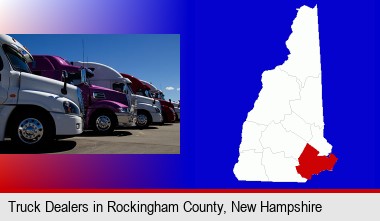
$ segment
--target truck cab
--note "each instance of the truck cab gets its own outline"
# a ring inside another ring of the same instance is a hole
[[[88,68],[94,72],[94,77],[90,79],[90,82],[104,87],[112,89],[119,90],[123,87],[123,92],[127,97],[131,96],[133,101],[137,108],[137,116],[136,125],[141,128],[146,128],[152,123],[162,123],[163,121],[162,110],[161,103],[157,100],[137,94],[132,90],[133,84],[130,80],[123,77],[119,72],[112,68],[106,65],[100,63],[92,62],[82,62],[70,62],[74,65],[81,66]]]
[[[179,102],[173,103],[175,102],[171,102],[171,100],[167,101],[165,100],[165,96],[163,92],[156,87],[151,83],[147,81],[141,80],[140,80],[148,89],[149,93],[152,97],[153,98],[160,100],[160,101],[162,104],[167,106],[173,110],[174,110],[175,114],[175,118],[176,120],[180,120],[180,106]]]
[[[61,57],[48,55],[34,55],[34,61],[28,64],[34,74],[50,78],[52,79],[64,81],[59,73],[66,72],[68,76],[66,80],[68,84],[77,85],[82,91],[84,100],[85,120],[85,129],[93,130],[100,134],[111,134],[117,126],[135,126],[136,118],[136,113],[134,107],[124,94],[120,92],[106,88],[91,84],[89,81],[95,74],[88,68],[73,65]]]
[[[149,98],[159,100],[162,108],[163,122],[170,123],[175,121],[176,119],[174,108],[173,104],[162,99],[157,98],[153,97],[153,96],[150,91],[151,91],[149,86],[145,85],[141,80],[131,75],[123,73],[121,73],[124,78],[128,79],[133,82],[132,84],[132,88],[136,94]]]
[[[62,82],[39,76],[32,74],[27,63],[33,61],[33,57],[25,47],[15,39],[7,35],[0,35],[0,140],[1,141],[8,137],[19,146],[38,146],[47,143],[53,139],[58,138],[74,136],[82,133],[83,129],[83,124],[81,106],[83,100],[80,89],[75,86],[65,84]]]

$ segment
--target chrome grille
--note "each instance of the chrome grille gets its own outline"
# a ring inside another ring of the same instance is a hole
[[[80,88],[77,88],[77,93],[79,105],[80,111],[83,117],[84,117],[85,113],[84,106],[84,104],[82,92]]]

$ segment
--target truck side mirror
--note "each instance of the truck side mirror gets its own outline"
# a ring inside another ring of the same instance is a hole
[[[64,82],[64,85],[62,89],[61,88],[61,93],[65,95],[67,94],[67,85],[68,73],[65,69],[63,72],[62,70],[62,78]]]

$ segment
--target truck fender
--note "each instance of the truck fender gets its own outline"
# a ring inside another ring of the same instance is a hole
[[[90,122],[94,113],[100,110],[106,110],[114,113],[118,113],[119,112],[119,108],[128,108],[128,106],[118,102],[107,100],[101,100],[94,103],[89,107],[88,108],[86,116],[86,127],[88,128]],[[116,114],[115,115],[116,117]]]
[[[113,101],[107,100],[101,100],[92,104],[89,108],[90,109],[94,109],[92,110],[99,109],[108,109],[114,112],[119,112],[119,108],[127,108],[129,107],[121,103]]]
[[[3,141],[5,137],[5,134],[6,130],[10,117],[11,114],[15,108],[15,106],[9,105],[0,105],[0,119],[4,119],[4,122],[2,122],[2,126],[0,126],[0,141]]]
[[[137,109],[142,109],[146,110],[151,113],[156,113],[155,107],[157,107],[150,104],[142,103],[138,103],[137,105]]]

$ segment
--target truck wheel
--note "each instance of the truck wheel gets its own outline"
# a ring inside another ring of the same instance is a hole
[[[31,111],[31,112],[19,114],[13,119],[11,129],[11,140],[18,145],[26,147],[29,147],[42,145],[52,141],[54,128],[52,122],[49,121],[47,117],[42,114],[35,111]]]
[[[137,114],[137,118],[136,123],[137,127],[142,128],[146,128],[150,125],[152,121],[151,117],[148,113],[144,112],[138,112]]]
[[[114,130],[116,126],[117,122],[114,115],[110,113],[102,112],[101,113],[97,113],[93,118],[93,122],[92,124],[94,128],[95,131],[100,134],[111,134]]]

